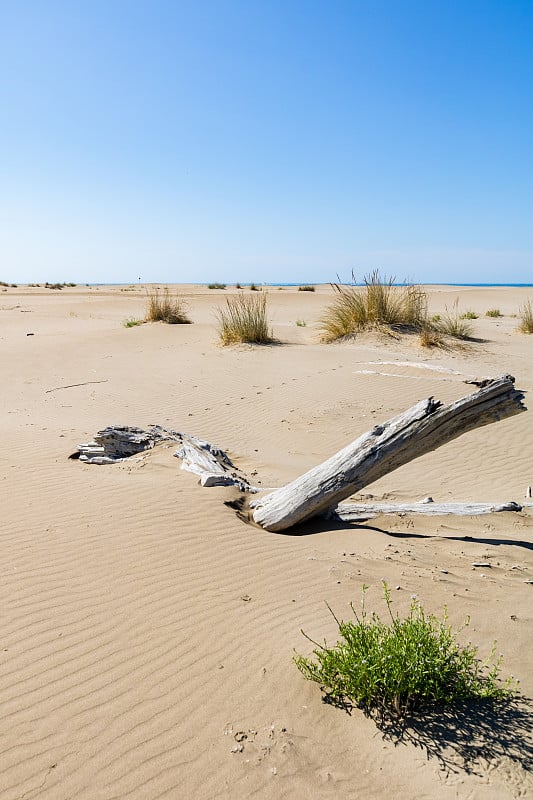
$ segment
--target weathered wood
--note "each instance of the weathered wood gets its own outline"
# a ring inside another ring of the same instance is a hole
[[[142,453],[165,441],[177,442],[179,446],[174,455],[182,460],[182,469],[198,474],[202,486],[235,486],[241,490],[253,493],[259,491],[258,487],[252,486],[247,479],[235,466],[227,454],[218,447],[191,435],[154,425],[147,430],[130,426],[109,426],[96,434],[93,441],[78,446],[80,460],[92,464],[112,464]]]
[[[337,506],[340,502],[391,471],[471,430],[506,418],[525,410],[522,393],[515,389],[513,376],[505,375],[500,378],[488,380],[480,390],[446,406],[431,397],[422,401],[382,425],[378,425],[330,458],[282,488],[260,497],[252,503],[254,521],[267,530],[280,531]]]
[[[181,434],[182,439],[181,446],[174,455],[182,460],[182,468],[192,472],[200,476],[200,482],[202,486],[235,486],[241,490],[253,493],[258,492],[259,488],[251,485],[246,478],[234,465],[227,454],[221,449],[195,437],[185,434]]]
[[[436,516],[454,515],[461,516],[473,516],[489,514],[507,511],[518,512],[522,510],[522,506],[513,501],[500,504],[473,502],[453,503],[420,502],[412,504],[383,504],[342,503],[332,512],[328,512],[328,515],[346,522],[370,519],[380,515],[413,515]]]

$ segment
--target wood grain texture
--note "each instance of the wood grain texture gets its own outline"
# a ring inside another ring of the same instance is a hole
[[[486,380],[478,391],[446,405],[430,397],[417,403],[401,414],[369,431],[328,459],[285,486],[252,502],[253,521],[269,531],[285,530],[309,518],[335,507],[343,500],[381,477],[414,459],[443,445],[471,430],[512,416],[525,410],[522,400],[524,395],[514,387],[514,378],[508,374],[499,378]]]

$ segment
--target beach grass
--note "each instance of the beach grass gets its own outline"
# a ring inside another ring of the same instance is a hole
[[[442,620],[426,612],[414,596],[407,616],[403,619],[393,613],[390,589],[383,583],[384,596],[389,618],[388,623],[383,622],[376,613],[369,615],[365,607],[365,592],[368,587],[363,586],[362,610],[358,613],[351,607],[356,621],[340,622],[331,611],[338,626],[340,638],[332,648],[310,640],[316,647],[311,658],[296,654],[294,661],[305,677],[320,684],[328,699],[341,705],[354,704],[372,712],[400,717],[423,708],[452,704],[458,701],[507,698],[516,691],[516,682],[511,679],[504,683],[499,680],[501,660],[494,657],[494,647],[484,664],[478,659],[478,648],[471,644],[461,645],[456,639],[462,628],[455,631],[448,623],[445,609]]]
[[[446,305],[446,311],[435,327],[438,332],[457,339],[463,340],[467,340],[472,337],[473,329],[470,321],[471,317],[467,317],[463,314],[459,314],[458,307],[458,300],[456,300],[453,305],[450,311]]]
[[[226,289],[226,284],[222,283],[212,283],[208,284],[208,289]]]
[[[496,318],[503,316],[498,308],[491,308],[493,309],[489,309],[485,312],[487,317]]]
[[[217,309],[218,331],[220,340],[223,345],[227,345],[239,343],[249,343],[266,344],[273,343],[274,339],[267,315],[267,295],[252,296],[243,294],[233,297],[227,297],[225,306]]]
[[[533,334],[533,303],[529,298],[520,308],[519,313],[520,323],[519,328],[520,332],[528,334]]]
[[[480,318],[479,317],[479,315],[475,312],[471,310],[466,310],[468,311],[464,312],[460,315],[460,319],[466,319],[471,320]]]
[[[332,304],[328,306],[320,320],[321,335],[324,341],[332,341],[355,334],[366,329],[407,329],[420,331],[427,322],[427,295],[423,288],[415,284],[408,283],[401,285],[395,285],[394,278],[382,277],[377,270],[363,277],[363,286],[332,284],[336,296]]]
[[[422,347],[429,348],[444,348],[446,345],[445,341],[441,333],[436,329],[434,325],[428,324],[422,326],[420,333],[419,342]]]
[[[169,324],[188,324],[192,322],[188,317],[185,310],[185,303],[182,297],[177,293],[171,295],[168,288],[165,288],[162,293],[156,288],[147,292],[147,304],[145,322],[156,322],[160,321]]]
[[[298,291],[301,292],[315,292],[315,286],[313,285],[301,285],[303,286],[299,286]]]

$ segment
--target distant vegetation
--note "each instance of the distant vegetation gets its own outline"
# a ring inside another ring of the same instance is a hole
[[[499,309],[495,308],[494,309],[490,309],[486,311],[486,315],[487,317],[498,318],[502,316],[503,316],[500,311]]]
[[[10,283],[12,284],[2,281],[0,281],[0,286],[10,288],[18,288],[18,285],[14,283]]]
[[[251,283],[250,286],[250,290],[253,291],[261,291],[261,287],[258,287],[255,283]]]
[[[243,294],[232,297],[227,297],[225,306],[217,309],[218,329],[220,340],[223,345],[227,345],[239,343],[249,343],[268,344],[274,341],[273,334],[269,324],[267,313],[267,294],[255,297]]]
[[[315,292],[315,286],[313,285],[302,285],[304,286],[299,286],[298,291],[301,292]]]
[[[52,283],[46,282],[43,287],[54,290],[61,290],[67,287],[74,287],[78,284],[72,282]]]
[[[460,316],[461,319],[470,319],[468,320],[478,319],[479,315],[475,312],[471,310],[467,310],[467,311],[462,313]]]
[[[528,334],[533,334],[533,306],[532,301],[528,299],[520,308],[519,312],[519,316],[521,321],[519,327],[520,332]]]
[[[226,284],[220,283],[210,283],[212,284],[208,284],[208,289],[226,289]]]
[[[185,303],[182,297],[177,293],[171,295],[167,287],[162,292],[157,288],[147,293],[147,308],[145,321],[150,322],[155,322],[160,321],[169,324],[188,324],[192,322],[188,317],[185,310]]]
[[[310,640],[317,647],[309,658],[296,654],[294,661],[305,677],[320,684],[329,701],[343,706],[352,703],[380,716],[400,717],[420,709],[452,704],[460,701],[509,698],[517,689],[516,681],[499,682],[501,659],[494,659],[494,649],[484,664],[478,659],[478,648],[469,643],[465,646],[458,644],[457,634],[448,623],[445,613],[442,620],[426,612],[417,600],[413,598],[408,616],[403,619],[393,613],[389,587],[384,583],[385,601],[390,619],[387,625],[376,614],[368,615],[365,606],[365,592],[368,587],[363,587],[362,611],[358,614],[352,606],[355,621],[343,622],[333,615],[338,626],[340,639],[332,648]]]

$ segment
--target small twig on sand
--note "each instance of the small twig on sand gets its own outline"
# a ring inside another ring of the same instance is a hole
[[[70,385],[55,387],[44,392],[47,393],[53,392],[58,390],[71,388],[93,384],[98,384],[108,382],[108,379],[103,379],[105,380],[89,381]]]

